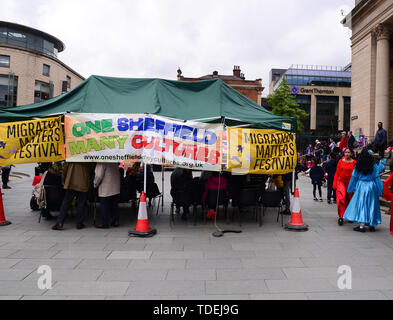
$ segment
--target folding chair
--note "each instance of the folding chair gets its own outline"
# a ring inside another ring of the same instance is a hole
[[[261,196],[260,203],[263,209],[263,217],[265,214],[266,208],[278,208],[277,223],[280,215],[281,213],[281,224],[283,225],[282,204],[282,192],[278,190],[276,191],[269,191],[263,192]],[[259,226],[262,226],[262,217],[260,212],[259,215]]]

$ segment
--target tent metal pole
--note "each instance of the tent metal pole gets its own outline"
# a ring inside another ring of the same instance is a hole
[[[146,191],[147,187],[146,189],[147,179],[147,165],[145,161],[143,162],[144,164],[144,192],[146,196]]]
[[[161,209],[163,213],[164,199],[164,177],[165,169],[163,164],[162,166],[162,192],[161,205]]]

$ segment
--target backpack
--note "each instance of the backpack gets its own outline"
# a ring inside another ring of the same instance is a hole
[[[45,171],[40,182],[34,186],[33,195],[35,197],[39,209],[44,208],[46,208],[46,195],[45,191],[44,182],[46,175],[48,171]]]

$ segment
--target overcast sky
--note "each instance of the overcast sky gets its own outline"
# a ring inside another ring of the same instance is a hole
[[[239,65],[246,78],[251,80],[262,78],[264,89],[263,96],[268,94],[270,68],[286,68],[293,64],[307,64],[344,66],[351,61],[350,42],[351,31],[340,24],[342,18],[341,9],[346,15],[353,8],[355,0],[158,0],[65,0],[1,0],[0,20],[18,23],[42,30],[62,40],[66,46],[65,51],[59,54],[59,59],[87,78],[92,74],[118,77],[143,78],[162,78],[176,80],[178,66],[186,77],[197,77],[209,74],[216,70],[221,74],[232,75],[233,65]]]

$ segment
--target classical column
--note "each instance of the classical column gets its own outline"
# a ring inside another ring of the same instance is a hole
[[[310,117],[310,130],[316,130],[316,124],[317,106],[317,100],[315,94],[311,95],[311,100]]]
[[[376,64],[376,80],[375,103],[375,122],[374,124],[376,128],[378,122],[382,122],[385,129],[389,128],[389,80],[390,62],[389,41],[390,33],[386,26],[380,24],[375,28],[374,32],[376,39],[377,43]]]
[[[339,96],[338,116],[338,129],[339,131],[343,131],[344,129],[344,98],[343,96]]]

